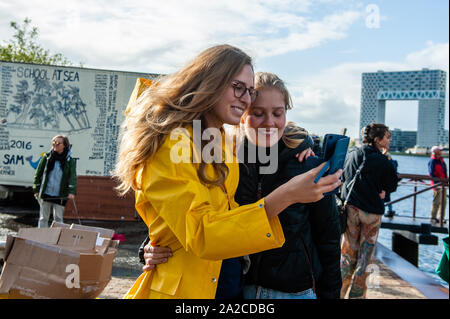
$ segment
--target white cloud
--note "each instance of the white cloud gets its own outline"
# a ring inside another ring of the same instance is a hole
[[[417,52],[413,52],[407,55],[405,64],[414,67],[426,67],[431,69],[434,68],[440,68],[445,70],[449,70],[449,43],[439,43],[435,44],[430,41],[426,43],[427,47],[422,50]]]
[[[0,0],[0,39],[10,39],[12,34],[8,21],[22,22],[25,17],[32,18],[32,24],[39,28],[42,45],[54,52],[60,52],[76,63],[83,62],[85,67],[156,73],[167,73],[176,70],[201,50],[213,44],[228,43],[241,47],[258,61],[258,59],[316,47],[345,38],[352,29],[362,24],[366,14],[364,5],[357,2],[338,1],[284,0],[280,1],[262,0],[239,0],[217,1],[192,0],[188,1],[166,0],[139,1],[135,0],[82,0],[78,1],[50,0]],[[324,70],[317,70],[317,74],[288,81],[296,108],[288,113],[289,118],[297,121],[311,131],[320,134],[328,132],[339,132],[342,127],[347,127],[350,135],[357,136],[358,130],[362,72],[420,69],[424,67],[443,69],[448,72],[449,43],[436,43],[429,42],[423,49],[406,55],[402,61],[387,61],[343,63]],[[345,54],[356,53],[347,49]]]
[[[380,61],[368,63],[347,63],[323,70],[316,75],[297,79],[296,83],[289,88],[293,97],[295,108],[288,113],[288,118],[302,125],[311,132],[322,135],[326,133],[339,133],[343,127],[347,128],[348,135],[357,138],[359,129],[359,118],[361,91],[361,73],[366,72],[375,72],[379,70],[390,71],[398,71],[419,70],[423,68],[440,69],[447,72],[446,112],[446,126],[448,130],[448,114],[449,80],[448,76],[449,68],[449,43],[433,43],[429,42],[424,49],[408,54],[401,62]],[[404,114],[405,118],[418,118],[415,114]]]
[[[251,42],[251,47],[253,47],[260,57],[264,57],[276,55],[294,51],[298,51],[316,47],[330,40],[338,40],[346,37],[346,33],[352,24],[360,18],[361,14],[356,11],[348,11],[340,13],[328,15],[321,20],[317,21],[311,21],[297,17],[298,22],[291,24],[290,32],[284,36],[280,33],[272,35],[268,32],[262,37]]]
[[[2,20],[22,22],[25,17],[32,18],[32,25],[39,26],[41,43],[53,52],[60,52],[75,62],[81,61],[87,67],[158,73],[165,73],[173,71],[185,63],[187,59],[208,46],[219,43],[228,43],[241,47],[256,58],[271,56],[293,51],[303,50],[345,37],[348,30],[360,17],[362,13],[340,4],[339,12],[331,3],[325,2],[327,10],[317,16],[317,11],[313,16],[310,12],[313,7],[317,10],[317,4],[307,0],[286,0],[273,2],[268,0],[247,0],[210,1],[198,0],[185,1],[171,0],[149,1],[88,0],[80,1],[34,0],[31,5],[28,0],[17,0],[13,2],[0,0]],[[0,36],[5,39],[10,37],[5,30],[6,27],[3,22],[0,26]]]

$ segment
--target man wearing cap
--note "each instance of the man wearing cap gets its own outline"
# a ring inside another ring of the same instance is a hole
[[[435,177],[448,179],[447,170],[444,160],[441,156],[441,147],[437,146],[433,146],[431,149],[431,157],[428,163],[428,173],[430,177]],[[445,218],[446,198],[446,189],[443,190],[440,186],[433,189],[433,200],[431,212],[431,222],[436,224],[439,220],[436,218],[437,214],[438,209],[440,213],[439,219],[442,217],[443,220]],[[443,207],[441,207],[441,194],[444,190],[443,198],[444,196]],[[435,185],[435,182],[431,180],[431,185]]]

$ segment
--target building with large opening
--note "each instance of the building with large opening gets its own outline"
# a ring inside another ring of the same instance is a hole
[[[361,104],[360,117],[360,129],[368,124],[375,122],[381,123],[385,123],[385,109],[387,100],[418,100],[418,112],[417,135],[416,145],[424,147],[429,147],[433,145],[443,145],[448,143],[448,137],[444,128],[445,118],[446,76],[446,71],[423,69],[419,71],[410,71],[388,72],[381,71],[362,74]]]

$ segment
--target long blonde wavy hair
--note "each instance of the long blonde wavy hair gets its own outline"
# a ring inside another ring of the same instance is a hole
[[[138,99],[135,106],[127,110],[122,128],[120,145],[117,162],[112,176],[119,181],[119,185],[116,189],[123,195],[131,189],[138,190],[142,187],[137,179],[138,173],[143,166],[146,160],[153,156],[165,139],[175,128],[191,124],[195,120],[202,120],[202,130],[205,130],[203,115],[213,109],[221,99],[233,79],[242,69],[246,65],[252,66],[252,59],[243,51],[235,47],[225,44],[211,47],[205,50],[198,55],[178,72],[161,78],[144,91]],[[217,178],[209,179],[206,174],[206,164],[202,161],[198,167],[198,175],[201,181],[208,185],[223,185],[229,170],[224,163],[212,163]]]

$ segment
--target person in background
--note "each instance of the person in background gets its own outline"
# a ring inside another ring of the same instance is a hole
[[[348,153],[344,166],[342,198],[346,198],[351,187],[350,183],[360,167],[362,167],[359,175],[356,179],[346,206],[348,215],[347,220],[347,227],[341,242],[341,267],[342,281],[341,298],[344,299],[348,294],[348,298],[365,298],[367,287],[366,282],[368,265],[370,264],[375,251],[382,216],[384,212],[383,198],[385,193],[390,193],[396,190],[398,182],[398,176],[393,165],[382,152],[383,149],[388,149],[391,141],[391,133],[386,125],[378,123],[372,123],[362,129],[363,145]]]
[[[38,228],[43,228],[48,227],[48,223],[50,215],[53,210],[53,219],[57,222],[63,222],[64,209],[68,199],[75,200],[77,185],[76,160],[71,157],[71,147],[68,137],[63,135],[58,135],[52,138],[52,147],[51,151],[43,155],[35,172],[33,186],[33,192],[40,205],[40,214],[38,224]]]
[[[398,162],[392,158],[391,154],[388,151],[388,149],[383,149],[382,152],[383,155],[387,156],[388,160],[391,162],[395,169],[396,173],[398,173]],[[388,204],[388,209],[384,216],[390,218],[391,218],[395,215],[395,211],[393,209],[392,204]],[[389,203],[391,200],[391,196],[390,198],[391,193],[387,192],[386,191],[383,201],[385,203]]]
[[[442,148],[439,146],[433,146],[431,149],[431,157],[428,163],[428,175],[431,177],[435,177],[439,178],[448,179],[446,163],[442,157]],[[445,222],[446,194],[446,188],[438,187],[433,189],[433,200],[431,210],[431,223],[438,223],[441,219]],[[443,205],[441,205],[441,196],[443,196]],[[435,185],[435,181],[431,181],[431,185]],[[437,217],[437,213],[439,210],[439,220]],[[441,195],[443,191],[445,194]]]

